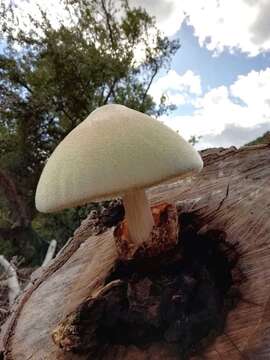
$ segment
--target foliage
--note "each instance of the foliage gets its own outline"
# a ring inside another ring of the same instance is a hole
[[[202,137],[203,136],[198,136],[192,135],[188,141],[194,146],[198,143],[199,143],[199,142]]]
[[[261,144],[270,143],[270,131],[265,132],[262,136],[261,136],[254,140],[244,145],[247,145],[245,146],[254,145]]]
[[[62,241],[67,234],[58,229],[68,229],[68,234],[76,227],[80,218],[78,211],[65,212],[58,215],[44,217],[37,215],[34,204],[34,193],[42,169],[47,158],[62,139],[92,111],[97,107],[111,102],[124,104],[130,107],[155,116],[161,115],[169,110],[165,103],[165,97],[161,98],[160,104],[155,104],[148,91],[160,68],[168,68],[172,56],[179,47],[178,41],[168,39],[157,30],[154,19],[141,8],[131,8],[126,0],[115,2],[108,0],[63,0],[63,19],[58,19],[58,24],[54,25],[46,11],[40,8],[40,18],[28,15],[28,27],[21,27],[13,7],[6,7],[2,0],[0,12],[2,14],[0,28],[1,43],[4,49],[0,55],[0,186],[0,213],[10,225],[1,233],[21,228],[21,235],[26,229],[32,229],[33,235],[26,242],[33,242],[33,237],[48,240],[52,237]],[[2,235],[2,239],[9,241],[10,233],[6,236]],[[16,241],[21,242],[19,234]],[[1,184],[1,173],[4,179]],[[0,227],[0,237],[2,222],[1,218]],[[140,59],[135,55],[140,53]]]

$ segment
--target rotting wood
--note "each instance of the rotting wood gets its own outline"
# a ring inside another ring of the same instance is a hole
[[[210,230],[203,234],[198,234],[197,230],[193,225],[195,217],[188,214],[180,214],[180,221],[181,225],[178,244],[169,250],[150,256],[136,257],[129,261],[119,261],[106,280],[106,285],[95,296],[91,296],[83,302],[57,326],[53,334],[54,342],[65,352],[81,353],[86,354],[91,358],[109,357],[111,346],[132,344],[145,348],[151,344],[163,342],[165,348],[175,345],[179,356],[186,359],[188,355],[197,353],[217,336],[223,332],[225,320],[229,311],[236,306],[241,298],[238,287],[244,277],[239,278],[237,246],[232,246],[226,239],[226,234],[219,230]]]
[[[229,313],[225,331],[202,355],[204,359],[214,360],[223,359],[269,359],[270,355],[270,308],[269,304],[270,284],[270,180],[270,145],[260,145],[235,149],[213,149],[202,152],[205,168],[199,176],[171,184],[161,185],[149,191],[152,203],[165,201],[175,203],[180,212],[195,213],[202,225],[201,232],[214,228],[224,229],[232,243],[238,241],[241,254],[239,263],[247,280],[240,286],[243,297],[237,308]],[[87,359],[73,354],[64,354],[53,344],[51,333],[62,318],[73,310],[93,291],[101,287],[110,268],[114,265],[117,255],[113,240],[112,230],[97,236],[91,236],[91,228],[86,220],[65,248],[48,267],[36,273],[31,283],[20,297],[4,330],[3,346],[6,360],[24,360],[28,359],[43,360]],[[124,359],[176,359],[173,346],[169,348],[161,343],[143,350],[134,346],[111,348],[111,358]]]
[[[178,235],[179,229],[177,211],[176,207],[170,204],[162,203],[151,207],[151,211],[154,221],[154,225],[147,241],[141,243],[139,247],[134,243],[131,240],[129,236],[127,219],[126,218],[115,227],[114,234],[115,242],[117,250],[118,258],[122,260],[130,260],[136,257],[155,256],[166,251],[175,246],[178,240]]]

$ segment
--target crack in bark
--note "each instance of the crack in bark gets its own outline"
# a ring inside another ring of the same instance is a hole
[[[231,338],[229,335],[224,332],[224,334],[228,339],[231,344],[236,350],[240,355],[242,359],[246,359],[245,357],[239,348]]]
[[[220,202],[218,208],[217,206],[216,212],[220,210],[220,209],[223,205],[226,199],[228,198],[230,186],[230,183],[228,183],[226,190],[225,196],[223,198]]]

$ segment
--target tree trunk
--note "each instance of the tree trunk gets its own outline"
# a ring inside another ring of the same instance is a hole
[[[4,194],[9,202],[11,211],[14,219],[14,222],[18,228],[19,227],[29,226],[30,220],[28,212],[25,205],[23,201],[18,193],[15,183],[12,178],[10,174],[9,175],[7,171],[0,169],[0,188],[2,188]]]
[[[169,185],[164,184],[150,190],[150,196],[152,204],[164,201],[176,204],[179,213],[195,214],[199,222],[199,228],[202,233],[210,229],[221,229],[227,233],[227,239],[233,244],[238,242],[241,256],[238,263],[246,280],[240,284],[242,299],[228,315],[223,333],[193,359],[225,359],[270,359],[270,353],[270,220],[270,145],[256,145],[242,148],[238,150],[234,148],[204,150],[202,154],[205,166],[199,175],[191,179],[179,181]],[[63,351],[53,343],[52,334],[58,324],[87,298],[97,296],[107,277],[117,260],[117,254],[111,229],[99,235],[91,235],[91,227],[86,219],[65,247],[47,267],[39,269],[34,275],[31,282],[19,299],[11,317],[5,325],[3,331],[2,347],[5,360],[45,360],[89,359],[89,354],[81,355]],[[112,346],[104,359],[179,359],[179,355],[173,346],[162,343],[155,343],[141,349],[133,345]]]

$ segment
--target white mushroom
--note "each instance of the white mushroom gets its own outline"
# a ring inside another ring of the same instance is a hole
[[[42,212],[50,212],[87,203],[93,200],[102,200],[122,195],[128,226],[129,236],[132,242],[138,245],[147,240],[153,227],[154,223],[150,207],[145,193],[145,189],[162,182],[189,175],[201,170],[203,164],[200,156],[193,147],[175,132],[160,122],[144,114],[121,105],[112,104],[103,106],[93,112],[79,125],[65,137],[63,141],[59,144],[49,159],[41,175],[36,192],[36,208]]]

